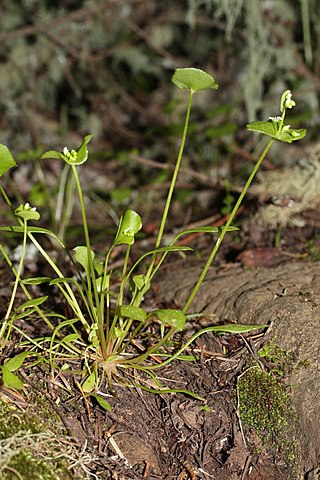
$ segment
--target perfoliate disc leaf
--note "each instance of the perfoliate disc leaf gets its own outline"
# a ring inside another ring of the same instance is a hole
[[[172,82],[179,88],[184,89],[188,89],[192,92],[209,89],[218,89],[218,84],[213,77],[209,74],[199,69],[195,68],[180,68],[176,69],[172,77]]]
[[[121,218],[118,229],[117,234],[114,240],[113,245],[117,245],[121,244],[132,245],[135,240],[135,234],[141,229],[142,225],[141,216],[132,210],[127,210],[122,218]]]
[[[268,136],[287,143],[291,143],[294,141],[302,139],[307,133],[306,129],[292,129],[285,125],[280,131],[278,128],[278,123],[272,120],[265,122],[252,122],[245,127],[250,131],[258,132],[264,134]]]
[[[70,165],[74,165],[76,166],[82,164],[87,160],[88,156],[88,152],[87,145],[92,139],[93,135],[89,134],[90,135],[85,136],[80,146],[76,149],[69,151],[67,147],[63,148],[63,152],[59,152],[52,150],[46,152],[40,157],[43,159],[53,158],[54,159],[61,159]]]
[[[85,136],[82,143],[78,149],[76,150],[77,152],[77,161],[74,163],[77,165],[84,163],[87,160],[88,156],[88,152],[87,145],[91,140],[93,136],[94,135],[90,134]]]
[[[65,155],[64,157],[63,153],[55,151],[56,150],[50,150],[41,155],[41,159],[50,159],[48,158],[56,159],[60,159],[65,160]]]
[[[35,207],[32,207],[27,203],[23,205],[21,203],[16,209],[14,213],[17,216],[21,218],[26,221],[32,220],[36,221],[40,219],[40,215],[39,212],[37,212]]]

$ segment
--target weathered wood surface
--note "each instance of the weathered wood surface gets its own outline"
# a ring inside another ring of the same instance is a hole
[[[206,279],[192,305],[190,311],[197,312],[216,313],[212,323],[235,321],[244,324],[273,324],[272,330],[274,339],[283,349],[295,355],[295,367],[289,380],[292,387],[293,401],[298,417],[299,429],[298,433],[301,449],[301,478],[313,478],[304,475],[319,467],[320,449],[320,285],[320,262],[294,262],[273,268],[246,270],[239,266],[218,270],[211,268]],[[176,266],[169,266],[160,278],[159,289],[160,297],[169,301],[174,299],[182,306],[194,284],[201,267],[197,264]],[[303,361],[305,366],[297,367]]]

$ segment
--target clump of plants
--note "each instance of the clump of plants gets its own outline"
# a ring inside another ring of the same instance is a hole
[[[56,371],[67,371],[74,360],[80,360],[83,365],[79,385],[84,395],[94,397],[106,410],[110,408],[100,387],[106,382],[111,391],[115,383],[137,386],[151,392],[182,392],[198,397],[194,393],[181,389],[169,389],[164,387],[155,374],[155,370],[177,359],[185,360],[184,350],[199,336],[209,331],[217,333],[243,333],[262,326],[230,324],[208,327],[196,333],[175,353],[166,348],[170,339],[178,332],[184,329],[189,309],[213,261],[226,234],[237,229],[232,222],[253,179],[268,151],[276,140],[291,143],[304,137],[305,129],[292,129],[285,122],[286,111],[296,105],[289,90],[283,93],[280,104],[280,116],[272,117],[266,122],[253,122],[246,127],[250,130],[266,135],[269,139],[230,214],[227,223],[222,227],[205,226],[182,231],[175,236],[169,245],[163,245],[163,237],[177,178],[181,164],[186,140],[193,97],[204,89],[218,89],[218,84],[210,74],[194,68],[175,70],[172,80],[177,87],[189,91],[185,122],[179,151],[154,247],[145,253],[134,263],[130,263],[131,250],[142,225],[142,221],[138,213],[132,210],[125,211],[119,222],[116,235],[106,251],[98,255],[92,249],[84,198],[78,171],[88,158],[88,148],[92,135],[85,136],[80,146],[70,150],[66,147],[60,152],[53,149],[42,154],[43,161],[59,160],[65,162],[67,172],[74,181],[82,216],[82,223],[85,245],[76,245],[70,255],[72,262],[77,265],[78,275],[68,277],[39,240],[43,235],[51,237],[62,250],[66,248],[55,231],[39,226],[40,214],[35,207],[28,204],[13,205],[2,186],[0,190],[15,219],[14,225],[1,226],[0,230],[8,235],[21,235],[21,256],[18,266],[14,265],[4,245],[0,244],[0,252],[14,274],[14,280],[11,298],[4,318],[0,327],[0,340],[2,350],[11,336],[12,329],[19,330],[26,340],[22,351],[2,364],[1,369],[3,383],[14,388],[22,388],[23,383],[15,373],[29,356],[47,366],[53,377]],[[181,309],[156,309],[150,312],[143,307],[143,301],[157,272],[169,254],[184,251],[192,251],[191,247],[176,245],[180,237],[195,232],[207,233],[218,236],[206,263],[185,304]],[[52,275],[26,278],[22,275],[27,242],[31,242],[51,267]],[[73,314],[69,316],[46,311],[47,296],[32,297],[32,286],[46,284],[59,292]],[[18,320],[32,317],[40,317],[50,329],[51,335],[45,338],[31,339],[19,329]],[[109,265],[112,252],[119,246],[125,247],[119,287],[114,280],[115,273]],[[10,150],[4,145],[0,145],[0,176],[16,165]],[[149,326],[154,322],[160,325],[158,339],[143,344],[142,351],[137,348],[137,340],[148,335]],[[129,380],[133,370],[145,372],[149,381]],[[18,287],[25,293],[26,301],[18,306],[14,303]],[[68,195],[66,182],[64,177],[65,194]]]

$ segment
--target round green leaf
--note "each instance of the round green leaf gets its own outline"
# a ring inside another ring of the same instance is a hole
[[[185,89],[189,89],[192,93],[199,90],[214,89],[218,89],[218,84],[212,76],[205,72],[199,69],[195,68],[180,68],[176,69],[172,77],[172,81],[178,88]]]
[[[2,176],[5,172],[11,168],[11,167],[16,166],[16,163],[9,149],[5,145],[1,144],[0,145],[0,176]]]
[[[139,291],[142,290],[145,285],[145,276],[142,274],[137,274],[139,275],[135,275],[132,277],[132,281],[133,283]]]

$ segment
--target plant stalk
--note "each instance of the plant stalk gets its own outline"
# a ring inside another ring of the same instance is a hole
[[[268,143],[257,162],[252,171],[237,201],[231,213],[227,222],[224,227],[220,236],[216,242],[206,263],[199,277],[199,278],[192,291],[182,310],[185,314],[187,312],[193,300],[201,286],[210,267],[230,226],[246,194],[248,189],[252,182],[257,172],[260,167],[262,162],[272,145],[275,140],[272,138]]]

